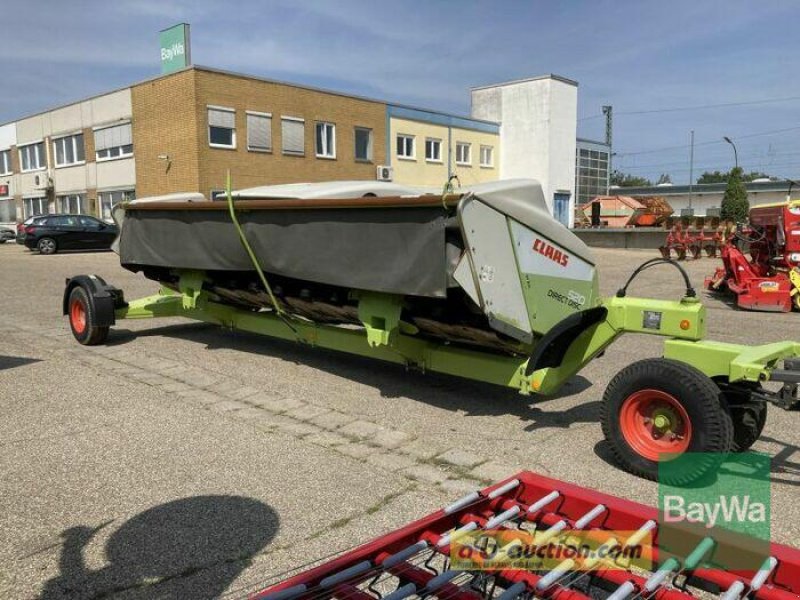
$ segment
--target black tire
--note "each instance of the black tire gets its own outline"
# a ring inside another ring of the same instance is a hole
[[[107,339],[109,331],[109,326],[100,327],[92,325],[94,318],[94,307],[90,300],[88,293],[83,287],[77,286],[70,293],[68,300],[67,309],[71,330],[73,335],[78,342],[83,345],[98,345],[102,343]],[[82,311],[83,319],[82,324],[77,314]]]
[[[623,469],[635,475],[651,480],[659,479],[659,461],[645,456],[631,446],[623,433],[621,422],[623,404],[629,397],[643,390],[653,390],[671,396],[686,413],[691,429],[686,452],[707,453],[704,458],[695,462],[690,468],[684,468],[667,476],[671,484],[681,485],[694,481],[716,468],[727,456],[733,446],[733,423],[725,403],[720,400],[720,390],[712,380],[695,368],[679,361],[661,358],[643,360],[632,364],[622,370],[612,379],[605,392],[601,409],[601,422],[604,435],[611,447],[612,454]]]
[[[55,254],[57,251],[57,245],[55,240],[49,237],[45,237],[40,239],[37,243],[37,248],[40,254],[47,255]]]
[[[760,438],[767,419],[768,406],[767,402],[752,400],[752,392],[762,389],[760,384],[747,382],[736,383],[732,385],[721,382],[721,397],[726,404],[731,415],[733,427],[733,437],[732,452],[743,452],[747,450]]]

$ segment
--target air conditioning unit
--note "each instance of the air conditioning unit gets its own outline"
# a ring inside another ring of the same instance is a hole
[[[717,207],[710,207],[706,209],[706,216],[709,217],[720,217],[721,215],[721,208]]]
[[[377,180],[382,181],[393,181],[393,169],[391,166],[381,165],[377,165]]]
[[[53,183],[51,175],[49,171],[42,171],[44,172],[37,173],[34,177],[34,186],[36,189],[45,190],[51,189],[53,187]]]

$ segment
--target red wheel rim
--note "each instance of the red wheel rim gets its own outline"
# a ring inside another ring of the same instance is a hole
[[[674,396],[660,390],[646,389],[633,393],[624,401],[620,413],[620,424],[622,435],[633,450],[645,458],[658,462],[673,459],[676,455],[687,451],[691,440],[692,430],[691,421],[684,407]]]
[[[82,334],[86,328],[86,311],[81,301],[75,298],[70,305],[70,321],[74,331],[78,334]]]

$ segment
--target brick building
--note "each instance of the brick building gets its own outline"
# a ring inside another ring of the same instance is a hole
[[[0,223],[18,222],[34,214],[77,212],[109,218],[112,205],[126,199],[177,192],[200,192],[210,198],[224,189],[226,172],[230,169],[236,188],[280,183],[389,178],[399,183],[440,188],[454,173],[464,185],[505,177],[526,176],[547,180],[545,164],[541,173],[528,161],[522,173],[506,155],[523,152],[537,141],[533,135],[502,144],[501,121],[458,116],[198,66],[192,66],[117,90],[0,126]],[[575,83],[552,76],[498,85],[514,87],[515,94],[536,94],[555,85],[567,98],[576,97]],[[575,119],[566,130],[566,150],[574,157]],[[550,123],[551,114],[529,114],[525,123]],[[492,87],[472,90],[482,98],[479,107],[486,113],[485,95]],[[513,114],[510,105],[505,106],[505,115]]]

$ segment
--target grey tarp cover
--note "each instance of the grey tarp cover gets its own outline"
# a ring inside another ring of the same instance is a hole
[[[441,207],[403,207],[399,208],[329,208],[242,211],[239,216],[248,240],[265,271],[299,279],[350,288],[408,295],[445,297],[448,279],[445,245],[445,218]],[[227,210],[138,210],[133,204],[127,209],[119,241],[120,264],[128,268],[152,266],[213,271],[250,271],[253,266],[238,237]]]

